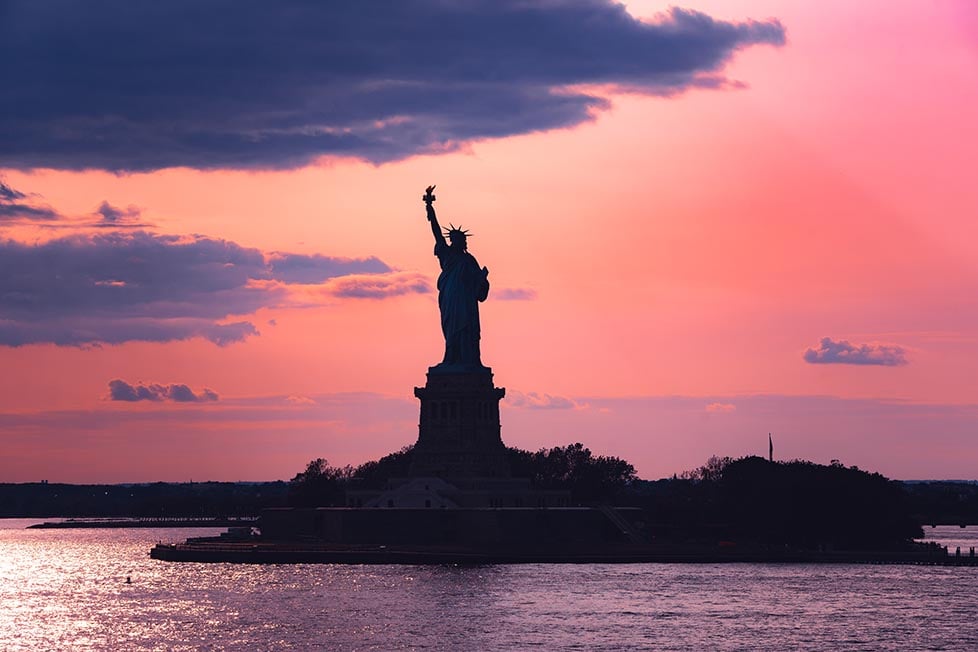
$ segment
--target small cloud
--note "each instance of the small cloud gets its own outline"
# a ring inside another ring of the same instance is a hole
[[[29,200],[26,194],[9,186],[0,179],[0,221],[34,221],[57,220],[60,216],[55,210],[47,206],[39,205]]]
[[[723,403],[716,402],[708,404],[705,408],[705,411],[713,413],[725,413],[734,412],[736,409],[736,405],[729,403]]]
[[[165,388],[166,396],[176,402],[193,402],[198,400],[197,396],[194,393],[186,384],[172,384]]]
[[[247,337],[260,335],[259,331],[252,323],[245,321],[222,324],[200,324],[196,330],[190,332],[194,335],[199,336],[221,347],[244,341]],[[176,338],[173,330],[167,330],[159,339],[150,341],[165,341],[164,338],[179,339],[187,338]]]
[[[345,298],[357,298],[378,299],[409,294],[427,294],[433,291],[430,280],[422,274],[402,272],[387,274],[365,275],[351,275],[332,280],[325,286],[328,293],[334,296]]]
[[[134,205],[130,205],[124,209],[113,206],[106,201],[103,201],[95,212],[101,219],[92,226],[104,228],[135,228],[152,226],[141,221],[141,210]]]
[[[148,385],[140,384],[133,385],[120,379],[114,379],[109,382],[110,400],[128,402],[149,401],[158,402],[167,401],[184,403],[193,402],[211,402],[220,400],[218,394],[212,390],[205,388],[196,393],[188,386],[184,384],[172,384],[166,385],[153,383]]]
[[[587,405],[566,397],[550,395],[545,393],[541,394],[536,392],[531,392],[525,393],[517,391],[509,391],[506,397],[507,402],[510,406],[515,407],[529,409],[582,409],[587,407]]]
[[[25,194],[12,188],[4,183],[3,181],[0,181],[0,201],[14,201],[26,198]]]
[[[806,350],[803,357],[806,362],[813,364],[838,364],[899,366],[907,364],[906,351],[903,347],[894,344],[872,343],[854,345],[845,340],[835,341],[828,337],[823,337],[817,349],[811,348]]]
[[[500,300],[508,301],[535,300],[538,296],[535,290],[528,288],[503,288],[492,293],[494,298]]]
[[[307,396],[301,395],[289,395],[285,400],[289,403],[295,405],[315,405],[316,401],[311,398]]]

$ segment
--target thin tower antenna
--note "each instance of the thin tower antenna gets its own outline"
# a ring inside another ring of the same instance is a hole
[[[771,433],[769,433],[769,462],[773,462],[773,441]]]

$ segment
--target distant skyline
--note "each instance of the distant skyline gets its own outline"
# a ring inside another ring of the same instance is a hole
[[[315,457],[354,466],[415,442],[419,407],[411,391],[443,354],[434,284],[438,269],[420,195],[436,183],[438,218],[472,230],[469,248],[490,271],[492,290],[482,308],[482,357],[506,392],[501,415],[503,442],[529,450],[581,441],[596,453],[627,458],[644,479],[672,476],[717,456],[767,455],[767,435],[773,433],[775,458],[840,462],[901,479],[978,479],[978,124],[978,6],[969,0],[939,2],[693,0],[676,9],[663,2],[409,2],[354,6],[175,2],[147,4],[13,1],[0,8],[0,39],[5,101],[0,112],[0,482],[113,482],[289,479]]]

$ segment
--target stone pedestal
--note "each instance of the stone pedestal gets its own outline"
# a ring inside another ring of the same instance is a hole
[[[421,403],[418,441],[415,446],[410,471],[412,477],[430,476],[452,480],[466,478],[497,478],[510,476],[500,432],[499,402],[505,394],[505,389],[494,387],[491,369],[486,367],[461,367],[441,365],[429,368],[426,386],[415,388],[414,393]]]

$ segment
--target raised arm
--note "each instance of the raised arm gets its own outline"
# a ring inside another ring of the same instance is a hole
[[[427,187],[423,199],[426,205],[427,218],[430,224],[436,245],[440,243],[445,244],[445,239],[437,219],[433,205],[435,198],[433,192],[436,186],[432,185]]]

